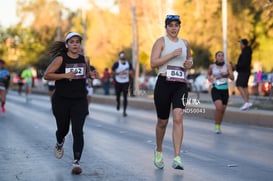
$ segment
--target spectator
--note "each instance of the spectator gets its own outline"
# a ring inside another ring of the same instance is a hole
[[[111,79],[111,73],[110,73],[108,68],[105,68],[103,73],[102,80],[104,92],[104,95],[108,95],[110,94],[109,89],[110,91]]]
[[[240,108],[242,110],[246,110],[250,108],[253,104],[249,102],[249,95],[248,86],[248,82],[251,72],[251,66],[252,54],[252,50],[250,46],[248,44],[248,40],[246,39],[242,39],[238,42],[240,42],[241,53],[239,56],[238,61],[236,66],[236,70],[238,73],[237,79],[236,82],[236,86],[238,89],[243,99],[244,103]]]

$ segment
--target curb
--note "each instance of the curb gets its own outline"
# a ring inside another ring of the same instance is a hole
[[[250,125],[271,128],[273,128],[273,111],[265,110],[251,109],[247,111],[242,111],[237,108],[230,106],[228,106],[224,116],[223,122],[236,123],[234,124]],[[185,116],[205,118],[214,121],[214,116],[215,108],[213,104],[203,103],[201,99],[201,104],[197,106],[187,106],[188,109],[200,109],[205,110],[205,114],[203,113],[195,114],[190,112],[185,114]],[[152,98],[130,97],[128,97],[128,106],[134,108],[149,110],[155,111],[154,103]],[[116,103],[115,96],[111,95],[107,96],[95,94],[92,97],[92,101],[102,104],[110,104],[115,105]],[[41,94],[49,94],[45,91],[33,89],[32,93]]]
[[[271,111],[259,110],[251,109],[247,111],[242,111],[237,108],[231,107],[227,107],[227,109],[224,116],[224,122],[237,123],[235,124],[251,125],[264,127],[273,128],[273,112]],[[190,112],[186,113],[185,112],[185,116],[205,118],[213,121],[214,119],[214,115],[215,109],[213,104],[203,104],[201,100],[201,104],[197,106],[188,106],[187,109],[197,110],[196,114]],[[128,106],[140,109],[151,110],[155,111],[154,102],[153,104],[153,99],[138,98],[134,98],[128,97]],[[114,96],[110,96],[94,95],[92,99],[94,102],[104,104],[111,104],[115,105],[116,104]],[[203,112],[198,114],[198,110],[203,111],[201,110],[205,110]]]

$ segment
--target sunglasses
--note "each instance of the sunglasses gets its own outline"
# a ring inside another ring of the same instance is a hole
[[[165,18],[172,20],[179,20],[180,16],[178,15],[167,15],[167,17]]]

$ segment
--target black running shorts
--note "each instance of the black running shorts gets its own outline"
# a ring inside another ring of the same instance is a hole
[[[248,82],[250,74],[248,73],[244,73],[245,72],[241,73],[238,73],[238,74],[236,82],[236,86],[239,87],[247,88],[248,86]]]
[[[211,96],[214,103],[216,100],[221,100],[223,104],[223,105],[227,105],[229,97],[228,89],[224,90],[220,90],[215,88],[214,86],[211,91]]]
[[[186,104],[188,95],[187,87],[187,83],[168,81],[167,82],[166,77],[160,76],[159,75],[155,86],[154,95],[154,101],[158,118],[163,119],[169,119],[170,109],[172,105],[172,109],[178,108],[185,109]]]

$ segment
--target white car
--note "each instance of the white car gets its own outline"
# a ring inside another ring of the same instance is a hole
[[[192,86],[192,91],[197,92],[208,92],[210,86],[210,82],[207,79],[206,75],[200,74],[201,75],[197,76],[195,80],[193,81]]]
[[[95,78],[95,79],[92,80],[92,83],[93,87],[101,87],[102,85],[102,83],[100,79]]]

